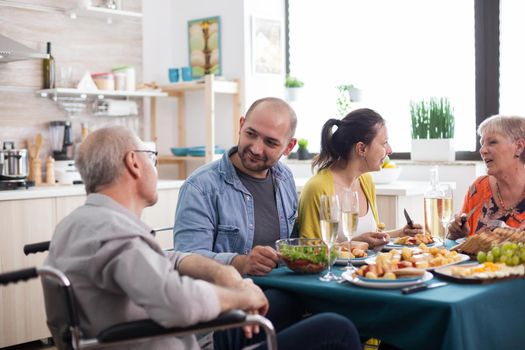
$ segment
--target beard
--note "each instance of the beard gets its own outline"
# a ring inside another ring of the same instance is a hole
[[[238,148],[238,154],[243,167],[250,171],[255,171],[253,172],[268,170],[274,165],[269,162],[267,157],[254,155],[249,149],[245,148]]]

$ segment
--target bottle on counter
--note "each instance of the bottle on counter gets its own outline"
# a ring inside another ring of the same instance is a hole
[[[50,57],[43,60],[43,88],[46,89],[51,89],[55,88],[55,62],[53,57],[51,54],[51,43],[47,41],[47,53]]]
[[[51,156],[49,156],[46,161],[46,181],[44,181],[48,184],[55,184],[55,174],[54,169],[55,161],[53,157]]]
[[[444,235],[446,231],[445,227],[447,223],[452,215],[452,194],[449,186],[444,184],[439,184],[439,178],[438,167],[437,166],[430,168],[430,187],[424,195],[424,204],[425,232],[431,235],[435,241],[441,241],[445,239]]]

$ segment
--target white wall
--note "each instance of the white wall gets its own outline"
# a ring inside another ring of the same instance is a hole
[[[187,27],[188,20],[216,16],[220,16],[221,24],[222,76],[228,79],[240,78],[242,88],[242,112],[256,99],[265,96],[283,96],[284,69],[284,0],[176,0],[143,0],[143,74],[145,82],[155,81],[159,85],[168,85],[168,68],[187,66],[189,62],[188,54]],[[281,75],[253,75],[251,68],[251,19],[253,15],[273,19],[280,19],[283,24],[283,66]],[[176,115],[177,101],[173,98],[162,98],[157,101],[158,139],[157,147],[161,154],[169,154],[169,148],[177,145],[176,130]],[[204,113],[203,93],[199,92],[187,94],[187,134],[188,146],[205,145],[204,121],[202,117]],[[217,144],[224,148],[231,147],[233,138],[231,120],[232,109],[231,96],[217,95],[216,102],[217,129],[215,133]],[[176,166],[161,166],[159,172],[163,178],[176,177]],[[200,163],[189,163],[189,171],[196,167]]]

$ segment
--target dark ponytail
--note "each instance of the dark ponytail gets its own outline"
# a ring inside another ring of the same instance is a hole
[[[323,126],[321,134],[321,149],[319,154],[313,161],[313,167],[318,167],[318,171],[329,167],[338,162],[345,167],[350,159],[351,151],[357,142],[362,142],[366,145],[369,145],[377,134],[378,129],[385,124],[384,119],[376,112],[370,109],[362,108],[351,112],[341,120],[337,119],[329,119]],[[333,126],[337,126],[337,130],[333,131]]]

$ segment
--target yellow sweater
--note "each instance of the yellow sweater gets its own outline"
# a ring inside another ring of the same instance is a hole
[[[300,236],[306,238],[321,238],[319,219],[319,199],[322,194],[333,195],[335,191],[332,173],[330,169],[323,169],[310,179],[305,185],[300,194],[299,201],[298,216],[297,220]],[[376,223],[380,222],[379,221],[376,204],[376,196],[375,187],[371,175],[367,173],[359,177],[360,184],[366,197]]]

